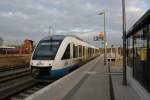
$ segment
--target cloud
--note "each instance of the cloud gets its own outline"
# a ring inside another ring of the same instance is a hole
[[[107,12],[106,13],[106,30],[109,43],[121,43],[122,31],[122,14],[121,1],[119,0],[1,0],[0,3],[0,36],[3,36],[5,40],[9,39],[9,43],[13,43],[15,44],[16,39],[10,37],[16,36],[18,40],[19,41],[20,41],[26,37],[27,39],[27,37],[34,40],[34,41],[38,41],[39,39],[43,38],[43,34],[48,36],[49,26],[52,26],[54,34],[67,34],[74,35],[78,34],[78,36],[84,38],[84,40],[91,41],[89,42],[94,43],[91,37],[96,34],[90,34],[91,31],[96,32],[102,32],[104,27],[103,24],[103,16],[96,15],[100,12],[103,11]],[[140,17],[145,13],[148,8],[149,10],[149,0],[126,0],[127,23],[127,29],[131,27],[135,22]]]
[[[24,18],[22,19],[28,19],[29,17],[29,16],[21,12],[13,12],[9,11],[11,12],[0,12],[0,16],[8,18],[17,18],[15,19],[22,18],[20,19]]]
[[[128,11],[131,12],[138,12],[142,9],[132,6],[128,8]]]

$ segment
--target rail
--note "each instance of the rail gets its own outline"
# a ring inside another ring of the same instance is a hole
[[[8,71],[1,72],[0,77],[0,83],[7,82],[7,81],[11,80],[25,76],[29,75],[30,73],[30,72],[29,68],[21,68],[19,69]]]

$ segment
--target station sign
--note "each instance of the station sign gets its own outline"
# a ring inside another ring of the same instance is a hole
[[[93,39],[95,41],[105,40],[104,39],[104,32],[99,32],[98,36],[94,36]]]
[[[99,38],[102,40],[104,40],[104,32],[100,32],[99,34]]]
[[[94,36],[93,39],[95,41],[99,41],[99,37],[98,36]]]

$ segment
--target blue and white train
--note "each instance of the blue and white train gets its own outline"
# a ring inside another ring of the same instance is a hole
[[[42,79],[59,78],[67,74],[68,73],[78,65],[91,59],[99,55],[99,48],[96,47],[86,42],[75,36],[74,36],[55,35],[52,36],[49,36],[44,38],[40,40],[35,49],[33,53],[31,58],[30,65],[31,72],[33,77]]]

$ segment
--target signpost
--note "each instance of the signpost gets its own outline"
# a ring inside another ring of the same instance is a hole
[[[93,40],[96,41],[102,41],[102,44],[104,44],[104,65],[106,65],[106,53],[107,43],[104,38],[104,32],[100,32],[98,35],[93,37]]]
[[[126,49],[126,19],[125,6],[125,0],[122,0],[122,10],[123,24],[123,85],[125,85],[126,87],[127,83],[126,70],[126,54],[127,56]]]

